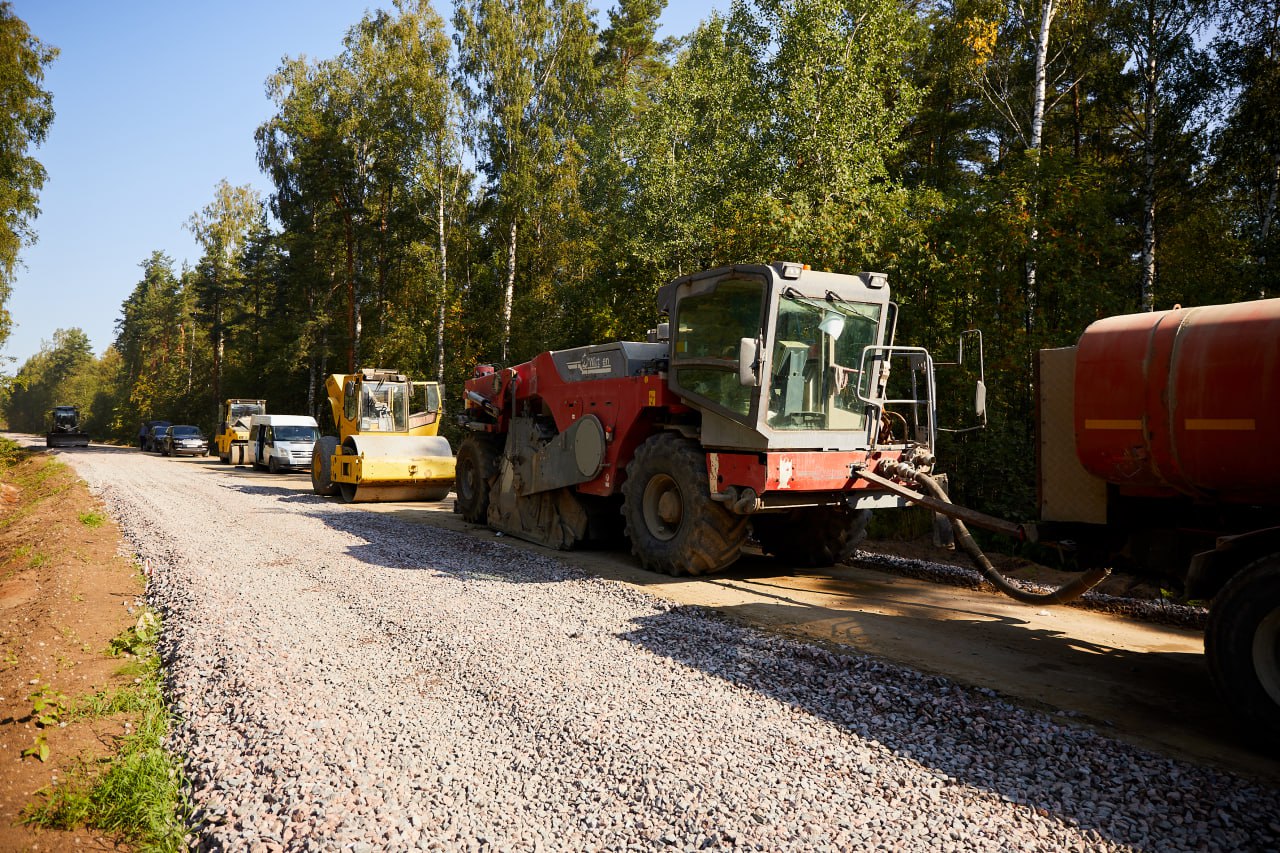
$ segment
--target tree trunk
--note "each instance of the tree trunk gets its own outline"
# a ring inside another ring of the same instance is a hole
[[[1038,211],[1040,160],[1043,132],[1049,39],[1051,23],[1055,13],[1055,0],[1044,0],[1042,11],[1036,50],[1035,75],[1031,123],[1030,152],[1034,160],[1031,193],[1030,227],[1028,233],[1028,253],[1025,270],[1025,327],[1028,334],[1034,329],[1038,295],[1038,285],[1037,281]]]
[[[344,234],[346,254],[346,284],[348,332],[346,369],[348,373],[354,373],[356,369],[358,324],[356,306],[355,269],[355,256],[353,226],[350,215],[344,215]]]
[[[1049,39],[1051,22],[1055,14],[1055,0],[1044,0],[1037,43],[1030,148],[1038,152],[1042,142],[1045,101],[1046,95],[1047,63]]]
[[[1267,253],[1267,245],[1277,206],[1277,196],[1280,189],[1280,150],[1272,155],[1271,171],[1272,179],[1270,190],[1264,210],[1259,235],[1258,248],[1258,263],[1265,270],[1268,258]],[[1258,298],[1267,298],[1267,292],[1264,285],[1258,294]]]
[[[507,265],[507,276],[503,294],[502,311],[502,334],[500,362],[505,365],[508,358],[516,266],[518,226],[514,215],[510,225]]]
[[[1159,66],[1156,56],[1157,30],[1157,13],[1154,2],[1147,1],[1147,54],[1143,70],[1143,125],[1142,224],[1140,310],[1146,312],[1154,311],[1154,294],[1156,279],[1156,211],[1157,204],[1155,183],[1156,165],[1155,140]]]
[[[438,297],[438,305],[436,329],[436,367],[437,381],[444,382],[445,358],[444,348],[445,336],[446,305],[448,293],[448,279],[447,246],[445,220],[445,189],[442,163],[438,164],[437,231],[440,272],[440,287]]]
[[[213,338],[213,372],[212,381],[213,403],[215,411],[214,420],[217,424],[218,413],[222,397],[222,370],[225,339],[222,322],[222,301],[221,294],[217,292],[218,285],[216,279],[213,283],[215,296],[214,295],[213,318],[211,333]]]

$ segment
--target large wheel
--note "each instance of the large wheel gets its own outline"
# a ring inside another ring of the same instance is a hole
[[[702,575],[722,570],[737,560],[747,533],[747,518],[733,513],[710,498],[705,454],[697,444],[672,433],[660,433],[649,438],[639,447],[627,470],[627,479],[622,488],[624,498],[622,512],[633,552],[647,569],[673,575]]]
[[[763,552],[774,556],[783,562],[799,568],[814,568],[830,566],[848,561],[856,548],[865,538],[870,516],[869,510],[851,512],[841,507],[821,507],[793,510],[783,513],[758,515],[753,518],[754,534]]]
[[[268,472],[272,474],[280,474],[280,467],[277,456],[273,455],[269,456],[267,466]]]
[[[1232,578],[1212,602],[1205,637],[1205,652],[1213,684],[1239,720],[1246,726],[1251,737],[1273,751],[1280,750],[1280,552],[1254,562]]]
[[[311,476],[314,494],[325,496],[332,496],[338,494],[338,484],[333,482],[331,472],[331,459],[338,445],[338,439],[333,436],[323,436],[318,439],[313,447],[313,452],[311,468]]]
[[[491,488],[498,474],[499,451],[494,440],[470,434],[462,442],[457,455],[454,487],[456,492],[455,511],[461,514],[464,520],[473,523],[486,524]]]

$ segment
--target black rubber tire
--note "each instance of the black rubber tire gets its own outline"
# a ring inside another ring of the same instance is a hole
[[[270,474],[280,474],[280,469],[278,459],[274,454],[268,457],[267,469]]]
[[[1205,655],[1214,687],[1244,728],[1247,737],[1274,753],[1280,753],[1280,552],[1254,562],[1234,576],[1212,601],[1205,636]]]
[[[859,544],[865,539],[871,510],[849,511],[841,507],[816,507],[755,516],[753,520],[754,535],[764,553],[797,568],[821,568],[847,562]]]
[[[455,486],[456,499],[454,509],[468,523],[486,524],[492,484],[497,479],[499,452],[497,441],[486,436],[469,435],[462,440],[456,459]]]
[[[339,493],[338,484],[333,482],[331,472],[331,458],[338,445],[338,437],[330,436],[323,436],[318,439],[313,447],[311,470],[311,475],[313,490],[315,494],[323,496],[333,496]]]
[[[724,570],[738,559],[748,531],[748,518],[734,513],[710,498],[705,454],[699,445],[674,433],[658,433],[641,444],[627,468],[627,478],[622,487],[624,499],[621,511],[632,550],[646,569],[675,576],[699,576]]]

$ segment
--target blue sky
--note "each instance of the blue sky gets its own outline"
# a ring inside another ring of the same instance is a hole
[[[48,140],[35,154],[49,172],[35,225],[39,242],[25,249],[8,306],[14,321],[13,333],[0,353],[0,372],[11,374],[60,328],[81,327],[99,354],[112,342],[121,305],[141,276],[140,264],[156,249],[167,253],[178,265],[195,263],[200,253],[183,223],[211,200],[218,181],[254,185],[265,197],[272,189],[257,168],[253,132],[273,112],[263,84],[285,56],[331,57],[340,53],[342,36],[370,8],[389,8],[392,3],[355,0],[167,0],[12,0],[13,10],[42,41],[62,51],[46,73],[45,88],[53,93],[56,116]],[[728,0],[670,0],[659,36],[687,34],[715,8],[727,8]],[[452,0],[436,0],[436,10],[451,18]]]

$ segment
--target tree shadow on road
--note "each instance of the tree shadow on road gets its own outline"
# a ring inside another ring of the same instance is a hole
[[[1105,737],[1066,718],[1017,707],[989,689],[967,687],[945,677],[926,674],[868,656],[775,637],[739,622],[778,624],[777,615],[760,612],[790,605],[760,604],[714,610],[685,606],[634,620],[635,628],[621,636],[653,653],[773,699],[855,735],[874,749],[883,745],[898,760],[916,762],[935,773],[941,788],[959,784],[976,787],[1049,818],[1096,832],[1107,840],[1146,849],[1194,849],[1203,837],[1190,830],[1195,821],[1221,825],[1223,848],[1275,849],[1277,817],[1275,792],[1258,783],[1255,811],[1239,811],[1241,781],[1120,743],[1109,750],[1121,756],[1120,766],[1093,757],[1106,752],[1094,743]],[[1031,642],[1054,644],[1068,667],[1070,656],[1086,654],[1103,666],[1131,668],[1142,655],[1116,650],[1083,650],[1075,639],[1049,631],[1035,632]],[[859,622],[858,631],[893,631],[899,616],[841,612],[842,617]],[[856,770],[869,779],[884,760],[879,755]],[[1227,725],[1224,715],[1206,725]],[[1210,689],[1206,679],[1190,689]]]

